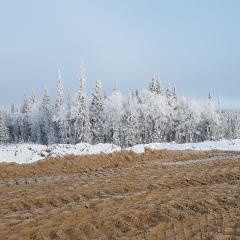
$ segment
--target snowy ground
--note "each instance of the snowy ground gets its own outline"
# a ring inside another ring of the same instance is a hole
[[[85,143],[75,144],[77,145],[60,144],[56,144],[49,146],[40,145],[36,144],[28,144],[6,145],[0,145],[0,162],[8,162],[25,163],[29,163],[46,158],[48,156],[59,157],[72,154],[75,155],[96,154],[101,153],[109,153],[119,151],[121,150],[121,148],[112,144],[102,144],[92,145]],[[132,150],[137,153],[143,153],[145,148],[157,149],[158,150],[162,149],[177,150],[185,150],[189,149],[196,150],[215,150],[213,149],[232,151],[240,151],[240,138],[235,140],[209,141],[198,143],[188,143],[184,144],[168,143],[154,143],[142,145],[137,145],[133,147],[126,149],[128,150]]]

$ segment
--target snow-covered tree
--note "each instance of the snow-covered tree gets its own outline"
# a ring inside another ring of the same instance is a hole
[[[122,145],[121,140],[121,131],[122,119],[124,112],[124,99],[120,91],[115,88],[111,95],[104,100],[104,110],[103,112],[105,121],[104,122],[104,128],[105,142],[113,143],[120,146]]]
[[[151,91],[142,90],[139,94],[139,104],[140,124],[141,122],[139,129],[141,138],[140,143],[148,143],[152,142],[161,141],[163,140],[164,132],[163,134],[162,128],[164,124],[166,121],[165,112],[166,106],[166,102],[164,97],[155,93],[149,92]]]
[[[29,116],[30,126],[30,130],[31,134],[30,139],[31,142],[39,143],[43,143],[42,140],[41,133],[44,131],[40,129],[43,125],[41,122],[42,118],[41,114],[43,113],[40,110],[41,106],[41,102],[34,102],[36,101],[32,102],[31,106],[29,110]]]
[[[60,69],[58,73],[57,92],[57,98],[53,107],[46,87],[44,90],[41,101],[36,101],[35,93],[33,89],[31,95],[29,102],[25,93],[24,93],[22,105],[18,106],[12,105],[10,111],[5,111],[1,110],[0,123],[0,142],[7,142],[16,143],[24,141],[29,141],[46,144],[57,143],[73,143],[86,142],[95,144],[102,142],[113,143],[125,147],[141,143],[176,141],[180,143],[189,142],[194,142],[208,140],[215,140],[223,138],[240,138],[240,112],[226,112],[221,110],[220,97],[219,97],[217,110],[214,106],[211,91],[208,95],[207,101],[202,104],[188,100],[177,94],[176,86],[171,93],[170,83],[167,84],[166,94],[163,94],[162,88],[162,84],[158,76],[154,74],[150,82],[149,90],[142,90],[131,93],[127,102],[118,89],[116,80],[112,94],[109,96],[103,91],[101,81],[97,79],[95,83],[93,97],[89,104],[86,92],[86,82],[84,76],[85,69],[83,59],[80,65],[80,76],[79,74],[80,87],[78,93],[71,95],[69,91],[65,105],[63,95],[63,89]]]
[[[36,100],[35,90],[33,89],[32,88],[30,99],[30,104],[29,104],[31,108],[33,106]]]
[[[177,97],[178,98],[176,86],[175,85],[173,92],[173,98],[176,102],[177,101]]]
[[[217,134],[219,123],[219,117],[214,108],[214,105],[212,101],[212,96],[210,92],[209,91],[208,100],[208,101],[204,103],[202,111],[202,117],[201,115],[202,121],[201,119],[200,129],[199,129],[201,133],[201,140],[199,141],[210,140],[216,140],[218,135]]]
[[[159,76],[154,74],[150,82],[149,87],[149,91],[156,93],[160,95],[164,94],[162,92],[162,84],[160,78],[159,80]]]
[[[70,109],[71,109],[72,104],[72,100],[70,92],[70,90],[68,90],[67,95],[67,108]]]
[[[102,143],[104,142],[103,123],[103,111],[104,93],[102,88],[102,84],[101,80],[97,79],[95,83],[94,90],[95,90],[91,104],[90,111],[90,118],[92,142],[94,144],[98,143]]]
[[[41,115],[40,125],[41,133],[41,140],[43,144],[51,144],[55,142],[56,142],[55,134],[53,125],[52,118],[53,115],[51,101],[48,91],[48,90],[45,86],[41,102],[40,109],[39,108]]]
[[[80,80],[80,90],[79,88],[76,104],[72,112],[72,118],[74,121],[74,141],[75,143],[80,142],[90,142],[90,130],[89,113],[89,109],[86,91],[86,86],[85,88],[86,81],[84,77],[84,75],[85,69],[83,60],[81,60],[80,69],[79,82]]]
[[[156,81],[156,90],[157,94],[161,95],[162,96],[163,95],[162,84],[161,79],[160,81],[159,76],[157,76]]]
[[[13,102],[11,105],[11,113],[13,114],[15,111],[15,106]]]
[[[139,113],[138,111],[139,107],[139,103],[135,95],[131,94],[128,99],[127,104],[127,105],[124,116],[124,120],[123,124],[124,126],[122,127],[123,137],[122,145],[125,147],[132,146],[140,142],[140,133],[139,129],[140,125]]]
[[[212,100],[212,96],[211,91],[209,91],[208,98],[209,102],[213,101]]]
[[[149,87],[149,91],[154,92],[156,92],[157,91],[156,86],[157,88],[156,83],[156,76],[154,73],[153,76],[150,82]]]
[[[171,90],[170,82],[168,81],[167,87],[166,94],[167,99],[170,99],[172,95]]]
[[[5,120],[5,113],[3,109],[3,107],[0,111],[0,143],[6,143],[8,141],[9,137],[9,131],[6,125]]]
[[[55,104],[55,113],[53,117],[53,126],[55,134],[56,140],[56,141],[60,143],[68,143],[69,141],[69,130],[70,126],[69,125],[69,117],[71,105],[69,108],[64,104],[64,99],[63,86],[62,81],[60,68],[58,72],[57,85],[57,94]]]
[[[113,92],[118,91],[117,79],[116,81],[115,79],[114,84]]]
[[[200,120],[200,112],[199,105],[195,102],[190,102],[182,96],[178,97],[176,102],[175,103],[174,109],[173,122],[174,122],[172,131],[173,133],[174,139],[172,139],[178,143],[192,142],[197,141],[199,134],[197,130]]]
[[[221,113],[221,98],[219,94],[218,99],[218,113]]]
[[[28,106],[28,101],[26,93],[24,93],[23,98],[23,103],[21,108],[21,112],[23,113],[27,113],[28,111],[29,104]]]
[[[20,128],[20,137],[21,141],[28,142],[30,138],[30,130],[29,113],[29,106],[27,96],[25,92],[23,96],[23,101],[21,109],[21,113]]]
[[[59,68],[58,74],[57,89],[57,94],[55,106],[56,110],[59,111],[61,107],[62,107],[64,102],[63,89],[62,81],[61,76],[61,72]]]

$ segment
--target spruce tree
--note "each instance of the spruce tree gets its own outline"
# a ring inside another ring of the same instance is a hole
[[[59,142],[66,143],[67,141],[67,130],[66,125],[67,127],[67,122],[64,103],[63,88],[60,69],[58,70],[57,87],[57,94],[55,104],[55,114],[53,118],[53,125],[54,131],[56,135],[56,141]]]
[[[72,98],[71,97],[70,90],[68,90],[67,95],[67,107],[70,111],[72,104]]]
[[[162,96],[163,95],[162,86],[161,79],[160,81],[159,76],[157,76],[156,81],[156,90],[157,94],[161,95]]]
[[[208,101],[204,104],[202,112],[201,132],[201,137],[202,137],[201,141],[208,140],[215,140],[218,138],[218,134],[217,134],[219,126],[220,120],[219,121],[219,116],[214,109],[214,104],[213,104],[211,92],[209,91],[208,97]]]
[[[173,97],[176,102],[178,97],[177,94],[177,90],[175,85],[173,92]]]
[[[149,91],[154,92],[156,92],[156,76],[154,73],[153,76],[150,82],[149,87]]]
[[[24,93],[23,98],[23,103],[21,108],[21,112],[23,113],[27,113],[29,109],[28,101],[26,93]]]
[[[33,89],[32,88],[30,99],[30,108],[35,104],[36,100],[35,90]]]
[[[64,101],[63,91],[63,87],[61,77],[61,72],[59,68],[58,74],[57,89],[57,94],[55,106],[55,107],[58,112],[63,105]]]
[[[128,99],[127,109],[125,115],[125,126],[126,130],[124,143],[124,147],[132,146],[138,143],[139,143],[140,136],[139,127],[139,120],[138,105],[138,101],[135,96],[131,95],[130,95]]]
[[[52,109],[51,100],[48,91],[48,90],[45,86],[42,98],[40,107],[41,119],[41,128],[40,126],[41,132],[41,140],[43,144],[51,144],[55,142],[56,141],[55,136],[55,134],[52,121]]]
[[[11,105],[11,113],[14,113],[15,111],[15,107],[13,102]]]
[[[168,81],[166,93],[166,96],[168,100],[170,99],[172,95],[171,92],[170,82]]]
[[[119,91],[118,90],[117,80],[114,81],[114,85],[113,92]]]
[[[28,142],[31,136],[30,137],[31,132],[30,129],[29,112],[29,106],[27,97],[26,93],[24,93],[23,98],[23,103],[21,109],[21,113],[22,117],[20,127],[21,136],[21,140],[25,142]]]
[[[78,96],[76,104],[76,120],[74,125],[75,129],[75,142],[90,142],[90,132],[89,113],[89,109],[86,91],[86,86],[85,88],[86,81],[84,77],[85,69],[83,60],[81,60],[80,69],[79,79],[80,83],[80,88],[78,92]]]
[[[221,99],[219,94],[218,99],[218,112],[220,115],[221,111]]]
[[[95,83],[94,89],[95,91],[93,95],[93,98],[91,103],[90,116],[91,131],[92,141],[93,144],[99,143],[103,143],[104,142],[103,129],[103,109],[104,93],[102,88],[102,84],[100,80],[98,78]]]
[[[0,112],[0,143],[6,143],[8,141],[9,137],[9,131],[6,125],[5,120],[5,113],[3,109],[1,109]]]
[[[211,91],[209,91],[208,96],[208,100],[211,101],[212,101],[212,96]]]

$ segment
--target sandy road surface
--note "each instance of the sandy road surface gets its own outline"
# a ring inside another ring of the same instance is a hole
[[[106,155],[74,157],[70,156],[60,159],[49,159],[28,165],[6,164],[0,164],[0,239],[29,239],[40,240],[57,239],[61,240],[94,239],[158,239],[174,239],[178,240],[189,239],[240,239],[240,153],[215,151],[211,152],[177,151],[149,151],[144,154],[138,154],[124,152]]]

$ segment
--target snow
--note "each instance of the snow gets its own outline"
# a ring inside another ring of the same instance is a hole
[[[83,155],[90,154],[109,153],[116,152],[121,150],[121,148],[115,145],[111,144],[101,144],[93,145],[86,143],[80,143],[75,145],[67,144],[56,144],[47,146],[38,144],[19,144],[15,145],[11,144],[7,145],[0,145],[0,162],[13,162],[21,164],[26,163],[31,163],[45,158],[48,156],[57,157],[61,157],[65,155]],[[137,145],[126,149],[126,150],[133,151],[137,153],[143,153],[145,150],[145,148],[160,150],[164,149],[171,150],[193,150],[202,151],[215,150],[236,151],[240,151],[240,139],[233,140],[209,141],[198,143],[194,143],[176,144],[175,142],[169,143],[154,143]]]
[[[197,143],[192,143],[176,144],[175,142],[169,143],[154,143],[137,145],[129,148],[127,148],[127,150],[131,150],[137,153],[143,153],[145,148],[147,148],[159,150],[167,149],[168,150],[197,150],[201,151],[216,150],[236,151],[240,151],[240,139],[236,139],[234,140],[230,140],[212,141],[208,141]]]

